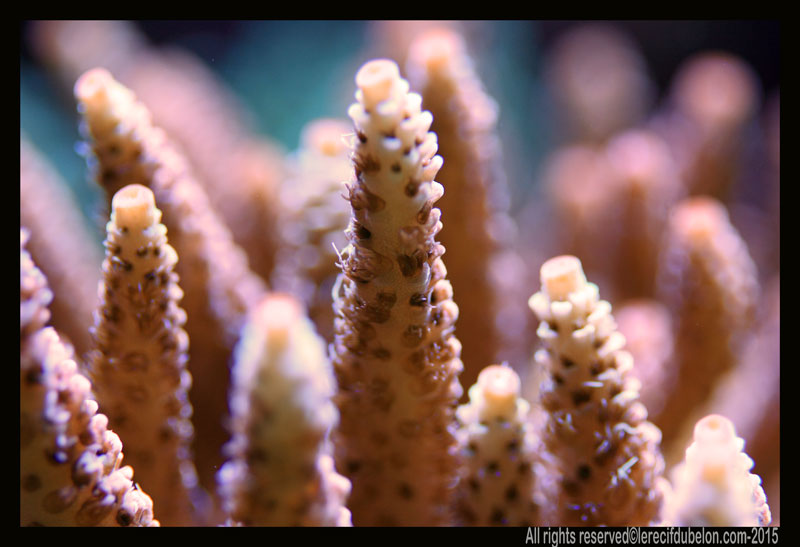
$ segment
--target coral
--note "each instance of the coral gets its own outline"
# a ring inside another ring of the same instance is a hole
[[[672,329],[672,318],[666,307],[656,300],[648,299],[627,300],[615,313],[619,331],[626,337],[626,350],[632,355],[635,365],[631,373],[641,382],[640,397],[651,415],[658,415],[665,402],[666,396],[673,388],[672,383],[675,378],[672,374],[674,337]]]
[[[664,510],[664,524],[672,526],[768,526],[772,520],[759,476],[748,473],[753,465],[752,459],[743,451],[744,441],[738,437],[730,420],[720,415],[709,415],[697,422],[692,443],[686,450],[685,461],[674,469],[674,490],[669,497]]]
[[[717,53],[702,53],[691,58],[680,66],[673,82],[671,92],[672,112],[664,130],[677,156],[685,186],[691,195],[708,195],[724,201],[728,200],[733,186],[742,175],[745,132],[755,113],[759,98],[758,81],[751,67],[741,59],[731,54]]]
[[[20,224],[30,229],[27,248],[51,283],[55,297],[50,305],[52,324],[59,332],[63,341],[71,343],[78,355],[83,355],[92,347],[89,332],[99,279],[99,267],[102,260],[100,249],[81,214],[77,201],[70,193],[65,182],[51,164],[33,145],[26,136],[20,135]]]
[[[338,413],[332,401],[335,385],[332,367],[325,354],[324,345],[298,301],[287,295],[275,293],[266,297],[251,313],[238,346],[232,372],[231,411],[231,438],[225,449],[230,458],[218,474],[219,488],[231,520],[250,526],[347,526],[351,524],[350,513],[344,504],[350,489],[350,482],[335,471],[327,436],[338,420]]]
[[[677,204],[670,215],[659,273],[659,295],[673,316],[675,379],[663,409],[654,420],[662,430],[666,449],[686,419],[695,422],[698,418],[699,406],[708,399],[717,380],[735,367],[742,345],[750,331],[755,315],[759,289],[756,270],[746,247],[736,229],[731,225],[725,207],[713,198],[701,196],[687,199]]]
[[[547,378],[543,381],[540,404],[548,414],[541,435],[544,448],[551,457],[553,470],[560,478],[559,488],[549,494],[552,514],[544,520],[562,525],[646,525],[657,520],[666,484],[662,476],[664,465],[659,448],[660,430],[647,420],[647,410],[639,400],[639,382],[629,373],[634,364],[631,355],[624,350],[625,339],[617,330],[608,301],[599,300],[597,286],[587,281],[577,257],[564,255],[550,259],[541,268],[541,290],[532,296],[528,304],[541,322],[537,331],[544,347],[536,352],[536,363],[547,371]]]
[[[103,414],[97,413],[98,405],[91,395],[91,383],[79,371],[70,346],[63,343],[54,329],[45,325],[49,314],[46,307],[51,297],[46,280],[25,249],[27,235],[21,229],[20,248],[20,318],[21,326],[20,363],[20,526],[158,526],[159,522],[153,519],[152,499],[132,482],[133,468],[129,466],[122,467],[122,445],[118,436],[107,428],[108,420]]]
[[[516,226],[508,215],[509,195],[502,162],[500,140],[497,133],[498,105],[484,90],[461,34],[440,26],[419,34],[411,43],[406,64],[409,83],[423,98],[422,107],[432,113],[431,129],[438,137],[438,153],[445,160],[436,178],[446,191],[437,204],[447,222],[437,237],[447,250],[448,278],[459,297],[459,316],[456,327],[459,338],[463,345],[462,356],[464,367],[461,377],[463,385],[473,385],[481,369],[490,363],[507,359],[514,363],[524,361],[529,355],[527,314],[520,277],[525,267],[498,267],[501,260],[507,265],[522,262],[514,253]]]
[[[651,100],[652,86],[642,56],[629,36],[610,25],[594,23],[578,26],[561,36],[546,59],[547,81],[563,122],[558,125],[567,141],[575,143],[602,142],[618,132],[634,126],[643,118]]]
[[[318,119],[306,125],[302,132],[300,148],[288,160],[291,174],[283,187],[281,202],[287,210],[284,214],[283,241],[272,283],[276,289],[296,294],[305,304],[319,334],[329,343],[333,338],[333,313],[331,292],[339,270],[336,265],[338,249],[344,248],[347,243],[344,233],[350,219],[350,209],[343,197],[347,190],[345,184],[353,180],[353,165],[350,159],[350,150],[345,141],[345,136],[352,133],[352,125],[345,120],[335,119]]]
[[[340,390],[336,397],[342,420],[334,438],[337,465],[352,481],[351,507],[354,525],[440,525],[450,523],[450,502],[456,475],[455,404],[463,392],[457,378],[461,370],[460,343],[452,334],[458,311],[441,257],[445,249],[434,240],[441,227],[440,211],[433,206],[444,190],[433,180],[443,161],[436,154],[436,135],[428,131],[433,117],[420,110],[421,96],[410,92],[394,61],[379,59],[364,64],[356,74],[357,100],[348,111],[355,125],[353,160],[357,179],[347,186],[353,215],[347,233],[350,244],[340,254],[342,272],[334,289],[335,327],[333,359]]]
[[[492,365],[481,371],[477,383],[469,389],[469,403],[459,407],[456,414],[459,424],[457,436],[464,463],[456,497],[456,508],[459,521],[464,524],[481,526],[500,525],[541,525],[538,494],[535,490],[536,480],[545,479],[544,474],[538,474],[537,445],[528,415],[530,404],[520,396],[521,383],[518,375],[508,366]]]
[[[207,488],[213,488],[214,467],[221,464],[220,448],[226,437],[220,418],[226,411],[225,387],[228,383],[228,360],[249,308],[255,304],[266,289],[261,279],[249,270],[246,256],[233,242],[230,232],[213,209],[206,194],[194,178],[185,159],[171,144],[163,131],[152,125],[148,110],[133,94],[103,69],[92,69],[81,76],[75,86],[75,94],[83,119],[83,130],[93,153],[87,159],[97,181],[105,190],[109,198],[129,183],[143,184],[153,191],[170,235],[170,241],[180,257],[177,269],[185,295],[183,305],[188,317],[185,328],[192,342],[189,368],[194,380],[190,396],[196,417],[196,465],[202,484]]]
[[[177,306],[183,295],[174,270],[177,260],[177,253],[167,242],[165,226],[160,223],[161,211],[156,208],[154,194],[142,185],[129,185],[117,192],[112,199],[111,219],[107,226],[106,258],[102,265],[103,279],[99,292],[102,299],[96,313],[92,332],[96,347],[88,356],[88,368],[97,400],[108,416],[110,425],[125,441],[128,460],[137,470],[137,477],[156,502],[163,525],[188,525],[193,523],[191,492],[196,486],[197,480],[190,450],[193,432],[188,392],[192,379],[187,369],[189,339],[182,327],[186,320],[186,313]]]

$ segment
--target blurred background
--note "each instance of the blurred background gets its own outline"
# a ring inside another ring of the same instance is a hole
[[[156,47],[175,46],[192,52],[233,91],[248,113],[253,129],[278,141],[289,150],[296,148],[303,125],[318,117],[344,117],[353,97],[355,71],[365,60],[392,52],[393,28],[375,21],[330,21],[134,21],[129,24],[147,42]],[[552,89],[546,85],[548,57],[569,32],[588,24],[584,21],[467,21],[460,24],[469,38],[469,48],[488,93],[497,100],[501,111],[498,127],[504,147],[505,168],[513,197],[526,197],[538,183],[543,159],[564,137],[553,101]],[[779,23],[775,21],[607,21],[628,42],[650,82],[647,99],[653,109],[662,101],[677,70],[693,54],[708,50],[724,50],[743,58],[756,72],[762,97],[774,92],[779,88],[780,65]],[[22,21],[20,37],[20,127],[52,161],[86,205],[96,197],[94,185],[85,183],[85,161],[73,151],[79,137],[74,102],[65,86],[57,86],[45,67],[44,55],[35,42],[35,22]],[[523,202],[519,199],[512,199],[512,209]]]

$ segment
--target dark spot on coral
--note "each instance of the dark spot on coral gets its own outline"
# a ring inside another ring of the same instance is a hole
[[[116,520],[119,525],[123,527],[130,526],[133,522],[133,517],[128,511],[124,510],[119,510],[116,516]]]
[[[147,252],[147,246],[141,246],[143,247],[139,247],[136,251],[136,255],[139,257],[143,257],[146,256]]]
[[[398,489],[398,493],[402,499],[411,500],[414,496],[413,490],[408,483],[403,482],[399,485]]]
[[[22,479],[21,484],[22,489],[26,491],[31,492],[38,490],[42,485],[41,480],[37,475],[33,474],[29,474]]]
[[[355,228],[355,232],[358,238],[362,240],[369,239],[371,236],[371,232],[362,224],[354,220]]]
[[[499,465],[497,461],[492,461],[488,462],[485,468],[488,474],[496,474],[499,470]]]
[[[589,391],[583,390],[578,390],[574,392],[573,391],[572,396],[573,402],[576,407],[581,405],[591,400],[591,395]]]
[[[578,483],[569,479],[563,479],[562,482],[562,487],[565,492],[570,495],[576,495],[580,492],[580,487]]]
[[[411,181],[404,187],[404,191],[405,195],[409,197],[413,197],[417,194],[419,187],[419,182]]]
[[[361,462],[360,462],[356,460],[351,460],[347,462],[346,461],[345,467],[349,475],[350,474],[354,474],[358,472],[360,470],[361,466]]]
[[[480,490],[480,483],[476,478],[472,477],[470,477],[467,482],[467,483],[469,487],[473,492],[478,493]]]
[[[373,351],[373,355],[377,358],[384,361],[391,359],[391,352],[383,347],[379,347]]]
[[[508,501],[512,502],[518,498],[519,493],[517,488],[516,485],[512,484],[507,489],[505,493],[505,497]]]
[[[564,367],[566,368],[570,368],[575,365],[574,361],[571,360],[565,357],[562,357],[562,362]]]
[[[391,168],[392,172],[397,173],[401,172],[402,169],[400,164],[394,163],[396,164],[392,164]]]
[[[507,451],[512,452],[512,453],[518,451],[520,446],[518,441],[517,439],[513,439],[507,443],[506,447]]]
[[[588,480],[591,476],[591,467],[585,464],[580,464],[577,469],[577,476],[580,480],[584,481]]]
[[[490,519],[490,523],[494,525],[500,525],[505,523],[505,516],[502,510],[498,508],[494,508],[491,514]]]
[[[428,299],[426,295],[421,293],[417,293],[412,295],[409,302],[411,306],[423,306],[427,303]]]
[[[360,142],[363,144],[367,142],[367,138],[365,134],[363,132],[359,131],[357,131],[356,134]]]
[[[557,373],[552,375],[554,382],[558,385],[563,385],[565,381],[563,377]]]

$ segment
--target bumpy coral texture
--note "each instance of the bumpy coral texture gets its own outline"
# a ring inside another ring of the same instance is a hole
[[[685,461],[674,469],[674,490],[664,509],[664,524],[672,526],[768,526],[772,520],[759,476],[749,473],[754,461],[744,452],[744,441],[737,436],[732,422],[721,415],[708,415],[695,425],[693,442],[686,450]]]
[[[122,445],[118,436],[107,428],[107,417],[97,413],[98,405],[92,398],[90,381],[79,373],[71,348],[63,343],[53,328],[44,326],[49,314],[46,308],[50,298],[46,281],[24,248],[27,237],[21,230],[20,259],[20,309],[21,331],[20,362],[20,526],[158,526],[158,521],[153,519],[152,499],[132,482],[133,470],[130,466],[122,467]]]
[[[446,221],[438,237],[447,250],[446,261],[449,279],[458,297],[459,315],[456,331],[463,346],[461,383],[466,386],[472,385],[483,368],[491,363],[507,360],[512,363],[528,361],[530,352],[526,338],[531,331],[527,324],[529,313],[524,304],[527,294],[520,294],[522,267],[514,268],[513,264],[522,262],[512,249],[517,229],[508,215],[509,194],[502,162],[500,141],[497,133],[498,105],[485,91],[463,38],[457,32],[441,27],[420,34],[411,44],[406,65],[410,85],[423,96],[423,107],[434,115],[431,130],[437,134],[440,154],[445,161],[436,178],[446,190],[438,205]]]
[[[462,392],[459,382],[461,345],[452,334],[458,311],[441,257],[445,249],[434,240],[441,227],[440,211],[433,206],[444,190],[433,179],[443,162],[437,151],[436,135],[428,131],[433,117],[420,109],[421,96],[411,93],[395,62],[377,59],[364,65],[357,74],[357,102],[348,110],[355,125],[354,159],[356,180],[347,186],[353,215],[347,233],[350,244],[340,255],[342,271],[334,290],[335,323],[334,364],[339,385],[337,400],[342,419],[335,442],[337,467],[350,478],[354,486],[350,504],[355,525],[436,525],[450,522],[449,507],[456,476],[455,405]]]
[[[225,414],[227,407],[225,389],[228,383],[228,360],[249,308],[257,301],[265,289],[263,282],[248,269],[246,256],[233,242],[230,232],[214,211],[206,194],[194,178],[185,159],[170,143],[162,130],[152,125],[149,112],[130,90],[120,84],[104,69],[94,69],[85,73],[75,85],[75,93],[84,122],[83,131],[92,148],[87,160],[98,182],[105,190],[109,200],[120,188],[132,183],[143,184],[152,190],[164,215],[164,223],[169,231],[171,243],[181,258],[177,270],[185,295],[183,306],[187,314],[186,330],[192,342],[190,350],[190,368],[194,381],[190,395],[196,418],[197,430],[196,463],[201,482],[210,490],[214,486],[214,467],[221,464],[220,448],[226,437],[219,417]]]
[[[326,355],[324,345],[298,302],[287,295],[273,294],[264,299],[254,311],[244,329],[233,367],[233,383],[231,395],[231,441],[225,446],[230,458],[218,475],[221,494],[225,502],[225,510],[233,521],[250,526],[346,526],[351,524],[350,512],[344,505],[350,489],[350,482],[335,471],[327,436],[338,420],[338,411],[331,400],[336,386],[331,365]]]
[[[660,298],[668,307],[674,319],[676,380],[661,413],[654,418],[664,434],[664,443],[667,448],[685,420],[695,421],[703,416],[690,415],[711,395],[715,383],[738,362],[743,343],[752,328],[759,292],[756,268],[740,235],[731,224],[726,210],[722,204],[709,197],[697,197],[680,202],[671,214],[662,260],[659,283]]]
[[[102,265],[103,281],[99,291],[101,299],[92,331],[97,348],[90,353],[88,366],[98,400],[108,416],[111,426],[125,441],[128,460],[137,470],[137,479],[156,501],[161,522],[165,525],[188,525],[193,523],[190,493],[197,481],[190,451],[193,430],[190,419],[192,410],[187,397],[192,378],[187,369],[189,339],[182,327],[186,320],[186,313],[178,306],[183,294],[174,271],[178,258],[176,252],[167,242],[166,227],[160,223],[161,211],[156,208],[152,191],[140,185],[130,185],[117,192],[112,202],[111,219],[107,226],[106,258]]]
[[[633,363],[630,354],[624,350],[625,338],[617,331],[609,302],[599,299],[597,285],[587,282],[579,260],[571,256],[560,256],[547,261],[541,268],[542,289],[531,297],[529,305],[541,322],[537,331],[544,347],[535,353],[536,364],[547,372],[541,390],[541,404],[547,415],[541,434],[544,448],[552,457],[552,470],[559,478],[558,488],[549,493],[552,511],[547,520],[560,525],[646,525],[657,520],[666,484],[662,476],[664,465],[659,448],[660,430],[647,420],[647,410],[639,400],[639,382],[630,373]]]
[[[348,225],[350,214],[350,206],[343,198],[347,191],[345,184],[353,180],[353,166],[345,137],[352,134],[352,125],[344,119],[318,119],[304,127],[299,150],[289,158],[290,175],[283,188],[281,203],[286,207],[283,242],[273,278],[275,289],[296,294],[306,305],[320,335],[328,342],[333,341],[333,313],[331,291],[339,271],[337,265],[337,250],[345,247],[347,242],[344,232]]]
[[[521,383],[518,375],[508,366],[493,365],[485,368],[469,391],[470,402],[457,408],[459,427],[457,435],[464,463],[458,489],[456,505],[460,524],[488,526],[505,525],[520,526],[541,525],[538,493],[535,489],[538,467],[537,444],[529,417],[530,404],[520,396]]]
[[[77,354],[82,356],[92,347],[89,333],[96,296],[102,252],[80,212],[79,205],[68,189],[66,183],[42,154],[25,136],[20,135],[20,223],[30,229],[30,239],[26,247],[50,281],[55,296],[50,305],[53,326],[73,345]]]

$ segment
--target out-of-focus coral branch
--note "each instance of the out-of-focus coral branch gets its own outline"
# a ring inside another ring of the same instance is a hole
[[[81,76],[75,87],[75,93],[83,119],[83,130],[93,153],[88,159],[98,182],[105,190],[109,199],[121,188],[131,183],[143,184],[152,190],[158,203],[173,246],[181,258],[177,270],[185,295],[183,306],[187,313],[186,329],[191,341],[189,369],[194,380],[190,395],[196,418],[196,465],[202,484],[209,489],[213,488],[214,468],[221,464],[220,449],[226,437],[221,419],[227,408],[225,389],[228,384],[228,364],[232,349],[248,311],[266,290],[262,280],[249,270],[246,256],[233,242],[230,232],[214,211],[206,194],[194,178],[184,157],[172,146],[163,130],[152,125],[149,112],[130,90],[120,84],[104,69],[94,69]]]
[[[499,106],[486,92],[477,74],[463,38],[454,31],[440,27],[426,31],[415,38],[410,46],[406,68],[411,86],[423,96],[423,106],[434,116],[431,130],[437,134],[440,154],[445,162],[436,178],[446,191],[437,204],[448,222],[438,237],[447,250],[448,277],[459,300],[458,336],[464,347],[462,354],[464,370],[460,378],[464,385],[472,385],[482,369],[490,363],[508,360],[515,366],[525,362],[530,353],[528,313],[524,306],[525,295],[521,293],[524,282],[520,279],[525,270],[521,258],[515,255],[516,226],[508,215],[509,194],[502,166],[501,143],[496,131]]]
[[[547,479],[538,467],[539,463],[537,458],[538,442],[534,435],[528,415],[530,406],[520,395],[521,383],[518,375],[509,366],[491,365],[480,372],[477,383],[469,389],[470,402],[457,409],[459,447],[464,461],[456,497],[456,511],[460,524],[483,526],[509,525],[526,526],[541,524],[540,505],[543,501],[536,489],[536,481]]]
[[[554,46],[548,58],[545,77],[550,86],[553,99],[559,108],[561,118],[559,126],[568,142],[578,143],[603,142],[618,132],[633,127],[643,119],[652,99],[652,84],[648,76],[644,60],[633,42],[618,29],[606,24],[579,25],[564,34]]]
[[[648,525],[658,519],[664,493],[668,486],[663,476],[664,464],[659,445],[661,435],[657,427],[647,421],[647,409],[639,400],[639,381],[629,373],[634,364],[631,356],[624,348],[626,339],[618,332],[608,301],[599,300],[597,285],[587,282],[579,260],[572,256],[560,256],[547,261],[541,268],[541,290],[531,297],[529,305],[541,322],[537,331],[544,347],[536,352],[536,362],[548,372],[541,389],[541,405],[548,414],[541,435],[544,448],[552,459],[550,466],[560,480],[549,501],[550,514],[545,517],[546,522],[562,525]]]
[[[279,253],[273,280],[276,289],[297,295],[307,305],[309,317],[313,320],[320,335],[328,342],[333,340],[332,288],[339,272],[337,265],[337,250],[344,248],[347,243],[344,233],[350,219],[350,207],[344,198],[347,191],[346,184],[353,180],[353,166],[345,139],[353,130],[351,124],[344,120],[334,119],[319,119],[307,124],[302,133],[300,148],[289,158],[290,172],[282,191],[281,202],[285,207],[284,244]]]
[[[132,482],[133,470],[130,466],[122,467],[122,444],[118,436],[107,428],[108,421],[105,415],[97,413],[98,406],[91,396],[91,382],[80,374],[70,346],[63,344],[53,327],[46,327],[50,294],[46,280],[24,248],[29,235],[21,229],[20,247],[20,526],[158,526],[158,521],[153,519],[152,499]]]
[[[730,223],[726,209],[722,204],[710,197],[695,197],[679,202],[671,214],[659,274],[659,296],[673,315],[675,340],[673,369],[676,377],[663,409],[653,420],[663,431],[665,451],[670,453],[670,444],[684,422],[697,422],[700,405],[706,402],[716,382],[737,364],[742,346],[753,324],[759,292],[756,270],[745,245],[735,228]]]
[[[287,295],[273,294],[264,299],[253,311],[243,331],[232,370],[232,388],[230,400],[232,440],[225,446],[230,459],[217,475],[227,514],[233,521],[249,526],[351,526],[350,511],[344,506],[351,483],[333,469],[332,448],[326,438],[338,420],[338,412],[332,401],[335,385],[332,368],[325,354],[324,343],[314,331],[299,302]]]
[[[30,237],[27,248],[39,266],[51,282],[54,298],[51,304],[52,323],[62,336],[62,341],[72,343],[77,354],[81,356],[92,347],[89,331],[93,309],[97,300],[97,284],[100,280],[99,267],[102,260],[100,249],[81,214],[78,204],[57,172],[25,136],[20,136],[20,222],[30,230]]]
[[[342,420],[334,440],[338,467],[352,480],[351,508],[355,525],[439,525],[451,523],[451,499],[457,476],[454,408],[463,391],[457,379],[462,367],[459,357],[461,345],[452,334],[458,311],[441,257],[445,249],[434,240],[441,227],[440,210],[432,206],[442,195],[442,186],[433,180],[443,162],[437,152],[437,136],[429,131],[432,115],[421,110],[421,96],[411,93],[395,62],[375,59],[362,66],[356,75],[357,101],[348,111],[355,124],[354,159],[356,179],[348,187],[352,216],[347,233],[350,245],[342,251],[340,261],[343,271],[334,290],[335,323],[334,364],[340,389],[337,398]]]
[[[771,515],[759,476],[749,473],[754,461],[744,452],[744,441],[737,436],[733,424],[726,418],[720,415],[709,415],[697,422],[692,443],[686,450],[685,461],[674,470],[674,489],[665,505],[663,524],[671,526],[768,526],[771,521]]]
[[[759,101],[759,83],[756,75],[744,61],[733,55],[724,53],[702,53],[690,59],[682,65],[674,79],[671,92],[671,109],[665,122],[659,122],[676,155],[687,192],[692,195],[709,195],[724,202],[728,200],[732,189],[742,174],[745,130],[752,121]]]
[[[628,300],[616,310],[615,315],[619,330],[626,337],[626,350],[631,353],[635,366],[631,372],[641,383],[640,396],[642,403],[647,407],[649,414],[656,416],[663,406],[667,395],[671,390],[675,377],[672,371],[674,339],[672,328],[672,318],[666,307],[656,300],[644,299]]]
[[[32,40],[40,58],[70,88],[82,73],[94,67],[104,67],[129,88],[147,105],[156,125],[163,128],[192,165],[196,179],[209,196],[220,216],[228,226],[235,240],[248,255],[252,270],[267,281],[270,277],[281,242],[280,219],[282,210],[278,196],[278,186],[284,176],[283,151],[273,141],[252,135],[250,115],[223,81],[200,59],[187,50],[176,48],[157,48],[150,45],[133,23],[124,21],[42,21],[34,23]]]
[[[152,191],[142,185],[130,185],[117,192],[112,199],[111,219],[107,226],[106,255],[102,270],[101,301],[95,315],[95,325],[92,330],[96,347],[89,355],[88,367],[99,403],[108,417],[111,427],[125,439],[127,459],[137,470],[138,481],[150,492],[158,508],[160,520],[164,525],[190,525],[195,523],[192,507],[191,493],[198,483],[190,451],[192,438],[191,409],[188,399],[191,377],[187,369],[189,339],[183,328],[187,314],[177,305],[183,295],[174,270],[179,257],[167,242],[165,226],[160,223],[161,213],[156,207]]]

